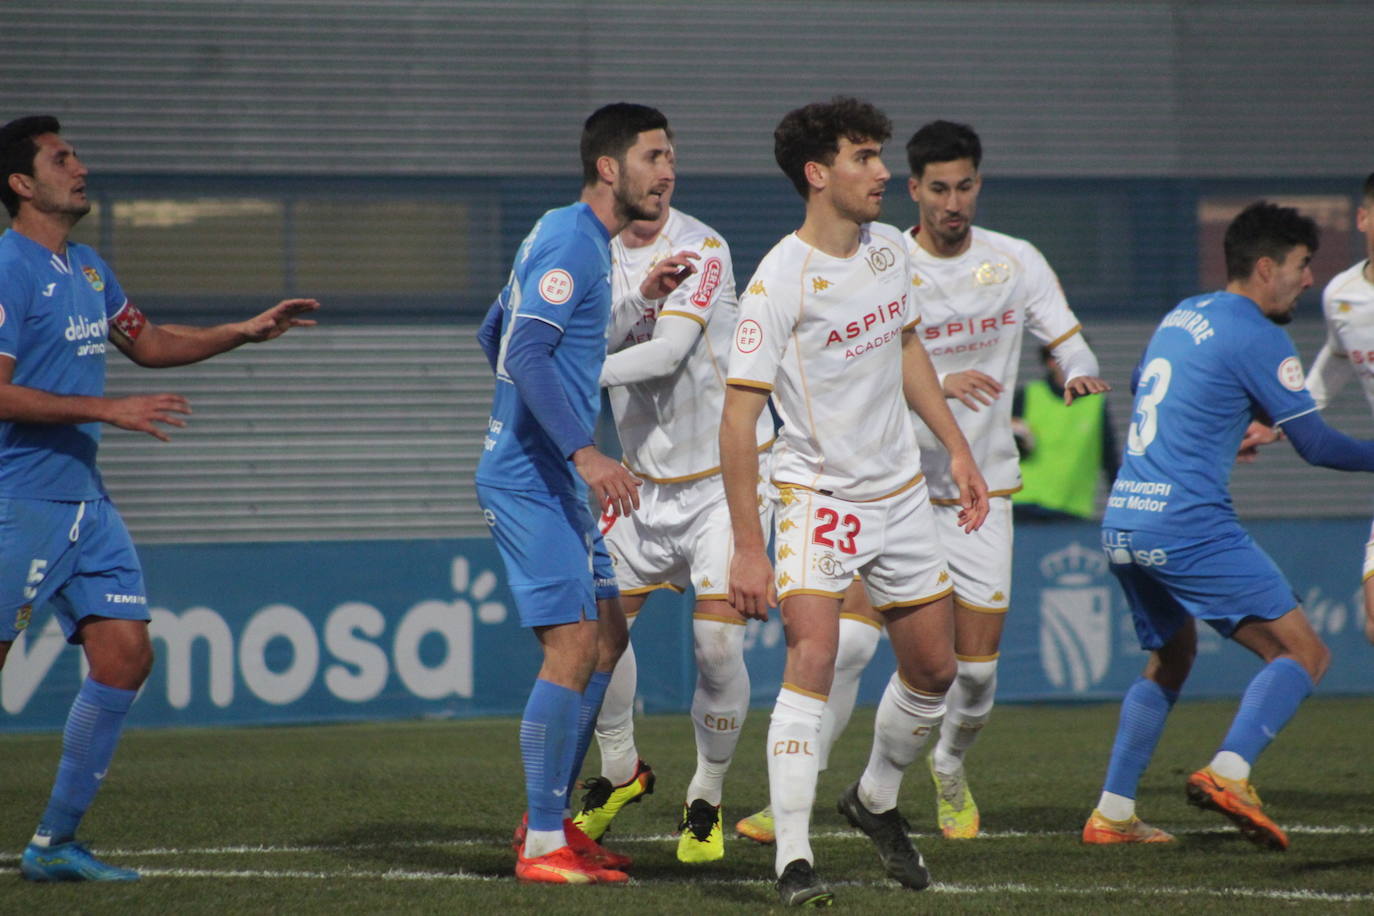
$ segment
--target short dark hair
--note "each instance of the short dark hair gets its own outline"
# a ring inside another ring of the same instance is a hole
[[[853,97],[837,96],[825,103],[813,103],[786,113],[774,132],[775,160],[805,200],[809,196],[810,187],[805,174],[806,163],[815,161],[831,166],[839,150],[839,140],[844,137],[854,143],[869,141],[884,143],[891,137],[892,123],[883,112],[870,103]]]
[[[580,148],[584,186],[594,185],[598,179],[597,160],[603,156],[610,156],[623,163],[626,153],[635,143],[642,132],[663,129],[671,141],[672,132],[664,115],[655,108],[632,103],[618,102],[601,107],[586,119],[581,137]]]
[[[945,120],[936,120],[926,124],[914,133],[905,146],[912,176],[920,178],[928,164],[938,162],[949,162],[967,158],[971,160],[976,171],[981,164],[982,152],[980,137],[969,125]]]
[[[1366,178],[1363,184],[1362,193],[1363,200],[1374,200],[1374,172],[1371,172]]]
[[[1304,244],[1313,254],[1318,250],[1320,233],[1314,220],[1301,214],[1294,208],[1281,206],[1262,200],[1250,204],[1233,219],[1225,232],[1224,249],[1228,281],[1247,279],[1253,272],[1256,264],[1262,257],[1267,257],[1281,263],[1293,248]]]
[[[16,173],[33,176],[33,163],[39,150],[34,138],[45,133],[60,133],[60,125],[57,118],[49,115],[37,115],[18,118],[0,127],[0,198],[11,218],[18,215],[20,198],[8,185],[9,176]]]

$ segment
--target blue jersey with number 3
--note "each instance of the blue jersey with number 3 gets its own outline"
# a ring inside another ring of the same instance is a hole
[[[553,352],[553,362],[572,409],[589,434],[594,428],[600,408],[600,371],[605,358],[605,334],[611,306],[609,231],[586,203],[580,203],[546,212],[520,246],[510,277],[498,300],[504,312],[492,410],[476,477],[479,484],[517,490],[585,495],[586,486],[529,410],[505,369],[506,348],[512,331],[524,321],[541,321],[563,332]]]
[[[1163,319],[1150,341],[1141,362],[1124,462],[1113,486],[1103,521],[1104,527],[1172,533],[1182,538],[1206,537],[1237,521],[1228,486],[1240,441],[1252,417],[1280,424],[1317,409],[1304,384],[1304,373],[1289,335],[1265,316],[1252,299],[1225,291],[1185,299]]]

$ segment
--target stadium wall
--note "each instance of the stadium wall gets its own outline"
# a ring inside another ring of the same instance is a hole
[[[520,629],[496,551],[488,539],[148,547],[142,550],[153,607],[152,633],[159,660],[129,718],[132,726],[228,725],[519,714],[540,661],[536,642]],[[1116,699],[1144,665],[1120,591],[1111,579],[1092,524],[1022,526],[1017,534],[1013,606],[1003,644],[998,697],[1003,701]],[[1364,522],[1258,522],[1252,531],[1289,576],[1316,629],[1333,649],[1333,663],[1320,689],[1329,694],[1374,692],[1374,649],[1363,638],[1358,590]],[[85,674],[81,653],[66,645],[54,619],[38,613],[32,627],[14,645],[0,679],[0,731],[53,730],[62,726],[72,694]],[[687,711],[695,682],[689,596],[664,595],[650,599],[632,632],[640,662],[639,696],[645,712]],[[1200,627],[1199,658],[1187,694],[1192,697],[1236,695],[1259,665],[1247,652]],[[785,643],[777,614],[766,623],[750,622],[745,642],[755,707],[771,704],[781,678]],[[860,702],[876,703],[894,664],[886,640],[863,678]]]

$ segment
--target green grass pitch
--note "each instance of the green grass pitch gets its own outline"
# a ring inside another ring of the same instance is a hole
[[[553,888],[516,885],[508,839],[522,806],[523,789],[512,720],[444,721],[229,730],[135,731],[125,736],[101,796],[83,826],[82,837],[111,862],[140,869],[146,877],[135,885],[29,885],[17,876],[17,860],[46,799],[59,749],[58,735],[10,735],[0,740],[0,817],[6,847],[0,857],[0,913],[491,913],[544,911],[551,914],[756,912],[779,909],[772,885],[772,851],[729,835],[724,862],[690,868],[676,862],[672,837],[694,758],[689,721],[682,715],[640,718],[639,748],[659,776],[655,794],[624,810],[606,842],[637,857],[630,887]],[[1234,702],[1180,703],[1139,792],[1141,814],[1180,837],[1169,846],[1088,848],[1079,844],[1078,831],[1096,799],[1115,726],[1115,704],[1000,706],[969,761],[970,784],[981,807],[985,835],[973,841],[945,841],[934,830],[933,788],[922,761],[909,772],[900,801],[934,876],[934,887],[914,894],[885,879],[870,846],[835,813],[834,800],[863,767],[871,737],[871,710],[859,710],[821,779],[813,825],[818,872],[835,885],[838,906],[864,912],[1075,913],[1369,912],[1374,909],[1374,699],[1313,698],[1262,760],[1255,777],[1268,809],[1291,832],[1292,849],[1283,855],[1254,848],[1217,815],[1188,807],[1182,790],[1186,775],[1209,759],[1234,709]],[[767,803],[763,746],[769,712],[752,710],[725,793],[727,824]]]

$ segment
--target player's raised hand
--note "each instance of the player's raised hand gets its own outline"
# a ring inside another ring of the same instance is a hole
[[[640,507],[639,492],[640,480],[632,475],[624,465],[608,457],[592,446],[586,446],[573,453],[572,460],[577,471],[588,485],[603,515],[616,516],[626,516]]]
[[[321,304],[315,299],[288,299],[281,302],[257,316],[241,323],[240,328],[245,337],[252,342],[262,342],[274,339],[287,332],[290,328],[314,326],[318,323],[314,320],[297,317],[319,309]]]
[[[700,255],[694,251],[683,250],[661,260],[654,265],[641,283],[640,292],[643,297],[651,301],[663,298],[673,292],[696,271],[692,261],[699,259]]]
[[[967,534],[979,529],[985,521],[990,508],[988,487],[970,452],[965,452],[957,455],[951,455],[950,471],[952,480],[958,485],[960,495],[959,500],[961,508],[958,518],[958,524]]]
[[[991,405],[1003,390],[1003,386],[994,378],[980,371],[971,369],[952,373],[944,377],[943,390],[946,398],[956,398],[973,411],[978,411],[980,403],[985,406]]]
[[[1095,394],[1104,393],[1111,390],[1111,386],[1104,380],[1099,377],[1091,376],[1078,376],[1066,383],[1064,393],[1064,403],[1068,405],[1072,404],[1075,398]]]
[[[732,556],[729,568],[729,604],[745,617],[764,621],[768,619],[769,609],[777,605],[777,598],[772,566],[763,550],[744,551],[736,550]]]
[[[177,414],[189,415],[192,411],[186,398],[179,395],[165,393],[153,395],[139,395],[108,399],[105,422],[123,429],[147,433],[164,442],[170,441],[170,436],[158,424],[181,428],[187,424]]]

